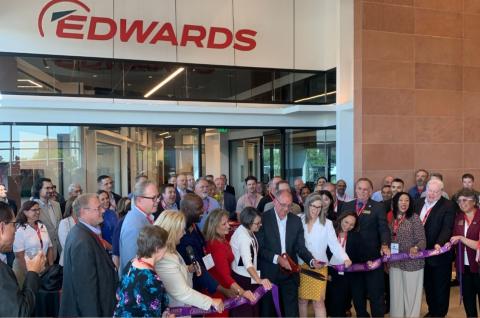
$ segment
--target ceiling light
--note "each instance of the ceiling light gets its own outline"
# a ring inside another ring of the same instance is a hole
[[[304,98],[297,100],[294,101],[294,103],[297,103],[309,100],[314,99],[321,97],[330,95],[335,94],[336,94],[336,91],[332,91],[332,92],[325,93],[317,95]]]
[[[170,135],[166,136],[163,138],[166,139],[173,137]]]
[[[185,69],[182,67],[180,67],[174,72],[166,78],[153,88],[144,95],[144,98],[147,98],[157,91],[159,89],[170,81]]]
[[[21,83],[27,82],[25,83],[29,83],[32,85],[17,85],[18,88],[42,88],[43,86],[37,83],[32,80],[28,79],[17,79],[17,82],[23,82]]]
[[[170,133],[168,132],[164,132],[159,134],[158,135],[158,136],[162,136],[167,135]]]

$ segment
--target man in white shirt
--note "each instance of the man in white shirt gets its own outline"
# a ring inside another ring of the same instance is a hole
[[[384,186],[391,186],[392,182],[394,178],[393,176],[385,176],[382,183],[382,187],[377,191],[373,193],[371,199],[375,201],[380,202],[384,201],[382,194],[382,190]]]
[[[436,179],[431,179],[426,186],[426,197],[418,199],[415,203],[415,213],[419,214],[420,219],[424,225],[427,242],[426,249],[435,249],[439,250],[450,239],[453,229],[455,217],[455,211],[452,202],[442,197],[443,187],[443,181]],[[448,312],[450,293],[451,267],[452,257],[450,252],[431,257],[425,259],[424,280],[424,286],[428,310],[426,317],[444,317]]]
[[[262,214],[262,226],[257,235],[259,247],[259,267],[262,278],[266,278],[279,287],[280,301],[284,306],[283,316],[288,317],[299,317],[299,312],[298,301],[299,273],[284,273],[291,270],[290,262],[281,254],[286,254],[295,261],[298,256],[306,263],[312,267],[321,268],[321,263],[315,260],[305,245],[303,225],[300,218],[292,213],[289,213],[292,203],[292,195],[287,189],[276,193],[274,208],[267,211]],[[260,306],[261,312],[261,316],[270,317],[275,315],[273,300],[270,294],[262,298]]]
[[[336,186],[336,194],[337,200],[345,202],[348,202],[352,200],[352,198],[346,193],[347,185],[345,180],[341,179],[337,181]]]

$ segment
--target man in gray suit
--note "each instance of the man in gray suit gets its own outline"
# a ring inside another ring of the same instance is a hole
[[[38,202],[41,209],[39,220],[46,226],[49,237],[52,243],[53,257],[55,261],[60,254],[62,249],[58,235],[58,229],[62,216],[61,208],[59,203],[49,198],[53,192],[53,185],[50,178],[39,178],[34,186],[32,195],[35,201]]]
[[[154,220],[153,213],[156,212],[160,200],[160,196],[155,182],[149,180],[140,182],[135,185],[134,196],[135,205],[132,205],[131,211],[127,214],[121,229],[120,238],[120,260],[119,275],[121,276],[124,268],[130,260],[135,257],[137,250],[136,242],[140,232],[145,225],[153,224]]]
[[[72,229],[66,238],[64,257],[64,273],[61,302],[59,313],[59,317],[112,317],[116,302],[115,294],[118,282],[116,270],[113,262],[103,246],[101,238],[101,231],[97,228],[103,221],[103,215],[104,211],[96,194],[86,194],[78,197],[73,203],[73,213],[78,218],[78,222]]]

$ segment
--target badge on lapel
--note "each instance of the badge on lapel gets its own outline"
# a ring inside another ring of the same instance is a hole
[[[371,214],[371,211],[369,210],[365,210],[364,209],[363,214],[367,214],[367,215]]]

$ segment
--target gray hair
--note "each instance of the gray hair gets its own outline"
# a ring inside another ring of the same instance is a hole
[[[133,191],[134,198],[140,197],[145,195],[146,189],[148,187],[151,185],[157,187],[156,183],[154,181],[148,180],[144,180],[146,181],[141,181],[136,183],[134,189],[134,193]]]
[[[72,193],[77,187],[80,188],[81,188],[81,185],[77,183],[73,183],[69,185],[68,188],[68,193]]]
[[[309,213],[311,204],[316,201],[322,201],[322,196],[317,193],[313,193],[309,195],[308,195],[305,201],[304,205],[305,223],[308,223],[310,220],[310,215]],[[325,225],[326,221],[326,214],[324,211],[323,206],[318,217],[319,218],[319,222],[323,225]]]
[[[87,208],[91,199],[94,198],[98,197],[97,194],[93,193],[87,193],[79,196],[75,199],[72,205],[73,216],[77,218],[81,217],[80,216],[81,209]]]
[[[439,186],[441,191],[443,191],[444,187],[444,185],[443,181],[442,181],[438,179],[432,179],[428,181],[427,185],[427,189],[431,188],[429,187],[433,185],[437,185]]]

